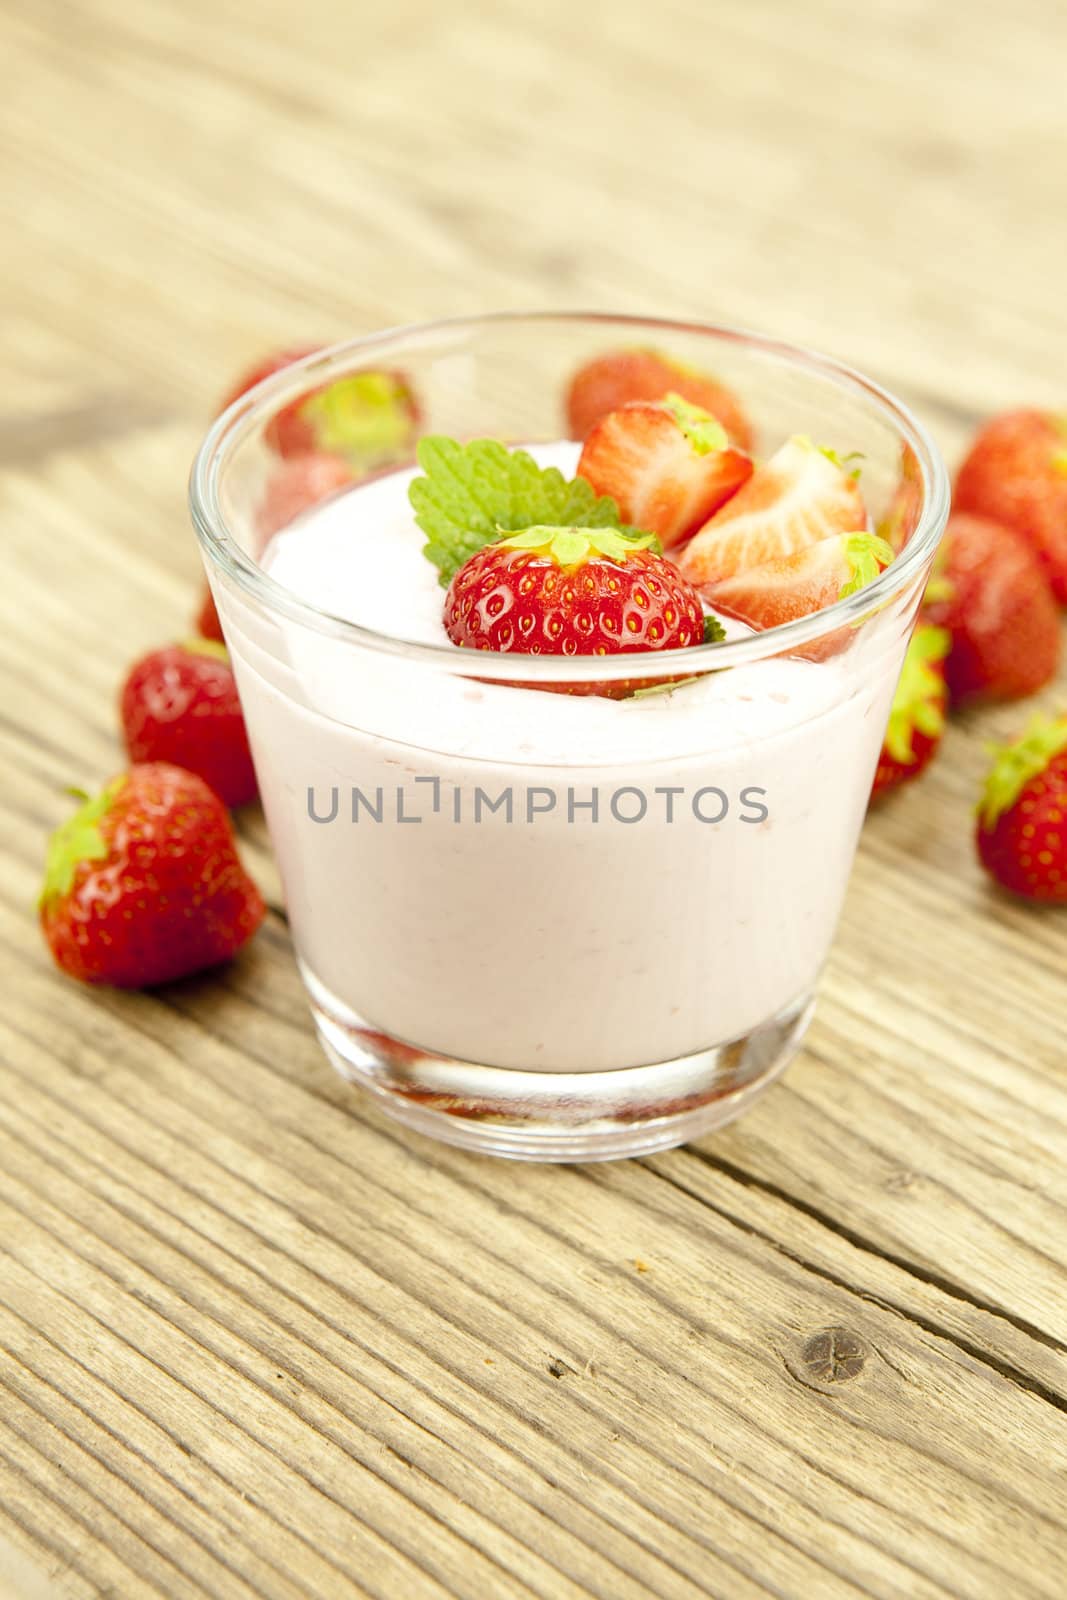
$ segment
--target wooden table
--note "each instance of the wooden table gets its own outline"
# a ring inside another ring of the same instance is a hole
[[[120,766],[113,695],[135,652],[186,631],[199,568],[183,502],[188,460],[216,398],[241,365],[275,343],[329,338],[428,315],[525,304],[649,310],[746,322],[845,355],[913,400],[952,457],[982,413],[1018,401],[1063,403],[1067,362],[1065,14],[1052,0],[1019,0],[1006,12],[961,4],[672,0],[598,8],[567,0],[295,6],[285,0],[47,0],[4,10],[2,487],[8,575],[0,593],[3,874],[0,898],[0,1581],[18,1598],[547,1597],[976,1597],[1016,1600],[1067,1593],[1067,1067],[1064,1043],[1067,914],[1036,914],[989,893],[973,863],[969,820],[988,737],[1020,726],[1018,706],[958,721],[933,775],[869,822],[811,1042],[786,1078],[746,1120],[700,1145],[640,1162],[588,1169],[528,1169],[471,1158],[402,1133],[332,1075],[313,1039],[280,915],[228,973],[147,997],[88,992],[53,972],[32,916],[45,833],[68,812],[64,784],[95,784]],[[276,907],[279,895],[261,826],[243,823],[246,853]]]

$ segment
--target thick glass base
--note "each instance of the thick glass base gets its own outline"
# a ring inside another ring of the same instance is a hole
[[[674,1060],[617,1071],[561,1074],[501,1069],[426,1052],[374,1029],[327,993],[305,969],[317,1030],[328,1057],[343,1077],[372,1091],[391,1116],[426,1135],[481,1154],[541,1162],[585,1162],[640,1156],[691,1141],[739,1116],[779,1076],[798,1048],[814,1010],[814,996],[806,995],[744,1036]]]

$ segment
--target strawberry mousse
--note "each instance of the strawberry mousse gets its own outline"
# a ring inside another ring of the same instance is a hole
[[[864,379],[811,355],[733,332],[604,318],[503,316],[399,331],[282,366],[220,418],[194,469],[192,504],[241,702],[298,958],[321,1041],[339,1072],[377,1094],[390,1114],[438,1137],[487,1153],[551,1160],[598,1159],[668,1147],[730,1120],[775,1078],[802,1038],[838,919],[905,652],[947,507],[945,473],[908,414]],[[604,328],[670,334],[687,356],[711,352],[715,373],[656,347],[603,349]]]
[[[227,632],[303,968],[316,998],[342,1021],[354,1019],[421,1049],[504,1068],[567,1073],[603,1072],[669,1060],[730,1041],[809,1000],[833,934],[900,664],[895,645],[876,651],[861,675],[855,662],[771,658],[620,699],[479,680],[366,653],[355,673],[334,641],[287,628],[285,667],[254,647],[233,617]],[[408,498],[417,469],[369,481],[317,507],[270,543],[263,563],[274,579],[311,604],[396,639],[448,646],[442,589]],[[530,450],[539,466],[575,471],[579,447],[563,441]]]

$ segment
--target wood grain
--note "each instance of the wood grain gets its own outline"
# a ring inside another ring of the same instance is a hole
[[[840,0],[659,7],[486,0],[457,12],[409,0],[382,9],[328,2],[301,16],[279,0],[79,0],[3,11],[0,491],[7,579],[0,594],[0,849],[0,1594],[31,1600],[278,1597],[810,1600],[851,1596],[1059,1600],[1067,1564],[1067,1093],[1064,1034],[1067,923],[991,895],[972,861],[968,819],[988,740],[1020,724],[1011,706],[958,720],[930,777],[869,820],[811,1041],[783,1083],[739,1125],[688,1149],[605,1169],[517,1169],[433,1146],[392,1126],[331,1074],[311,1036],[262,821],[242,820],[243,849],[274,908],[261,935],[228,973],[146,997],[84,992],[53,972],[32,915],[45,832],[66,813],[65,784],[94,784],[120,766],[113,696],[130,657],[187,627],[199,573],[184,508],[184,476],[205,417],[237,368],[265,348],[423,316],[526,303],[721,316],[836,351],[903,392],[954,457],[982,411],[1020,400],[1062,404],[1067,340],[1060,267],[1067,245],[1064,14],[1048,0],[1020,0],[1009,18],[947,0],[856,9]]]

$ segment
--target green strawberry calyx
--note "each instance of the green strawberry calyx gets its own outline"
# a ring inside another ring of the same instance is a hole
[[[81,791],[69,791],[82,801],[79,809],[52,833],[47,849],[44,881],[39,901],[41,907],[67,895],[72,888],[78,867],[85,862],[99,861],[106,858],[110,848],[103,835],[100,825],[127,780],[122,775],[110,783],[96,796],[88,797]]]
[[[820,454],[844,474],[849,462],[866,459],[863,452],[853,451],[843,455],[835,449],[818,445],[807,434],[794,434],[789,442],[803,450]],[[859,467],[854,467],[846,474],[852,482],[858,481],[863,470]]]
[[[835,449],[828,447],[817,447],[820,453],[842,472],[846,471],[848,464],[854,461],[862,461],[866,459],[863,452],[857,451],[852,451],[843,455]],[[851,481],[856,482],[860,479],[863,467],[857,466],[850,469],[847,474]]]
[[[560,567],[576,567],[595,554],[621,565],[637,550],[658,550],[659,542],[652,533],[628,538],[617,529],[551,526],[535,526],[498,539],[499,547],[547,555]]]
[[[667,394],[662,403],[671,413],[695,453],[701,456],[727,449],[729,442],[726,430],[718,420],[703,408],[687,401],[679,394],[672,391]]]
[[[389,373],[370,371],[341,378],[310,395],[300,405],[300,416],[312,427],[317,447],[325,452],[343,457],[356,469],[366,469],[399,456],[411,443],[413,427],[412,407],[408,390],[401,380]]]
[[[849,576],[841,588],[838,598],[843,599],[865,587],[876,579],[882,570],[896,558],[891,545],[881,536],[864,531],[858,531],[841,535],[844,553],[849,567]]]
[[[1002,815],[1013,807],[1028,783],[1043,773],[1054,758],[1067,748],[1067,714],[1055,718],[1039,713],[1031,719],[1019,740],[1004,746],[991,744],[986,748],[995,760],[986,780],[978,806],[978,815],[982,827],[987,830],[993,827]]]
[[[885,749],[898,766],[909,766],[915,763],[914,737],[917,731],[933,741],[944,732],[946,693],[943,676],[937,668],[949,652],[952,638],[947,629],[923,624],[916,631],[910,643],[892,704],[885,739]]]
[[[1067,476],[1067,413],[1058,415],[1050,414],[1048,419],[1063,443],[1057,447],[1053,449],[1051,460],[1052,470],[1059,474]]]
[[[194,636],[181,641],[181,648],[190,653],[205,656],[227,665],[229,664],[229,654],[225,645],[218,641],[199,636]]]

